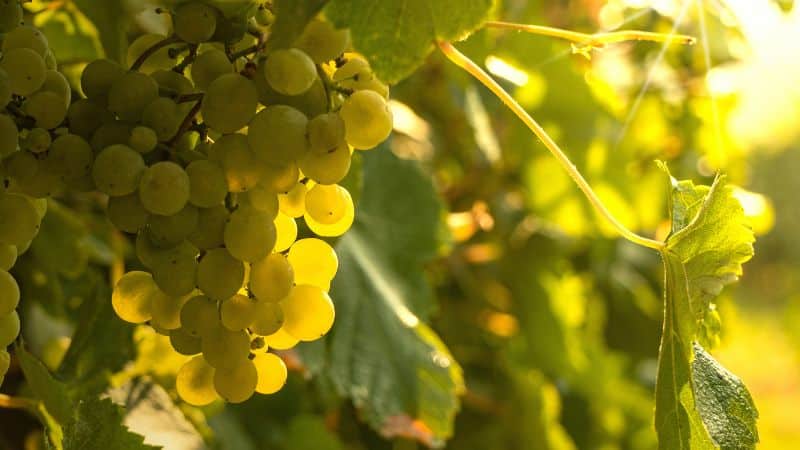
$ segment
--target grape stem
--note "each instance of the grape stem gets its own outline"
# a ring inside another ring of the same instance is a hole
[[[147,59],[159,50],[167,46],[180,41],[180,39],[173,35],[162,40],[156,43],[152,46],[145,50],[133,63],[130,68],[131,71],[136,71],[145,63]]]
[[[622,237],[636,244],[661,251],[666,246],[663,242],[651,239],[638,235],[623,225],[605,206],[580,172],[558,145],[534,119],[491,77],[468,57],[459,51],[449,42],[439,41],[437,43],[440,49],[450,61],[467,72],[479,81],[506,105],[541,141],[577,185],[598,213],[610,223]]]
[[[182,59],[182,61],[172,69],[175,73],[183,74],[188,66],[192,64],[195,60],[197,56],[198,52],[198,45],[190,45],[188,55]]]
[[[170,147],[174,147],[177,142],[186,132],[190,130],[193,121],[199,112],[202,106],[202,97],[197,100],[195,104],[183,120],[178,130],[173,138],[166,144]]]
[[[563,39],[574,43],[572,52],[582,54],[588,57],[591,50],[602,48],[609,44],[631,41],[646,41],[670,44],[693,45],[697,42],[696,38],[688,35],[659,33],[634,30],[625,30],[610,32],[590,34],[546,26],[523,24],[499,21],[487,21],[484,26],[491,28],[507,29]]]
[[[38,404],[36,400],[28,398],[22,397],[14,397],[4,394],[0,394],[0,407],[10,409],[22,409],[31,411],[35,411]]]

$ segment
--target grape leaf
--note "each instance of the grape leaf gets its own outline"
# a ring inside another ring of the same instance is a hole
[[[742,272],[742,264],[753,256],[753,232],[746,225],[743,209],[722,176],[718,176],[711,187],[695,186],[690,182],[671,179],[673,190],[671,209],[672,232],[662,253],[665,267],[665,310],[656,386],[656,426],[660,449],[677,449],[754,448],[758,438],[756,427],[757,412],[744,385],[715,361],[696,343],[698,332],[711,303],[724,286],[736,280]]]
[[[162,447],[156,447],[144,444],[142,436],[132,433],[122,424],[123,418],[122,408],[112,403],[110,399],[101,399],[97,397],[91,397],[78,401],[75,406],[72,417],[63,427],[64,434],[63,445],[63,450],[155,450]]]
[[[380,78],[389,83],[395,83],[409,75],[420,65],[431,50],[436,40],[458,40],[471,32],[485,20],[493,4],[491,0],[332,0],[326,8],[326,15],[339,27],[350,28],[355,49],[367,57]]]
[[[413,162],[399,160],[386,147],[364,155],[364,189],[353,228],[341,239],[336,247],[340,262],[340,270],[333,284],[332,297],[337,307],[337,319],[331,334],[327,339],[328,349],[322,366],[339,392],[352,399],[370,425],[387,437],[400,435],[415,438],[429,445],[438,445],[451,435],[453,418],[459,407],[458,395],[464,390],[461,370],[437,335],[424,322],[433,307],[432,292],[421,266],[435,255],[440,242],[441,203],[430,181]]]
[[[267,44],[269,49],[285,48],[290,46],[302,33],[306,25],[323,7],[328,0],[277,0],[273,2],[273,6],[275,13],[275,20]]]
[[[124,64],[126,60],[127,46],[127,34],[129,15],[123,0],[105,0],[101,1],[85,0],[74,0],[75,4],[81,11],[96,27],[107,58],[111,59]]]
[[[47,410],[58,422],[63,423],[68,420],[71,415],[72,401],[64,383],[54,379],[42,362],[28,352],[24,347],[21,346],[16,349],[16,353],[28,384],[37,399],[41,400],[44,404]]]

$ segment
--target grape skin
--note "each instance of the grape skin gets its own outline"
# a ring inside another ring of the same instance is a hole
[[[126,145],[110,145],[98,154],[92,169],[92,176],[97,187],[100,191],[112,196],[121,196],[130,194],[136,191],[145,169],[145,164],[140,154]]]
[[[319,287],[326,290],[335,276],[338,269],[338,259],[334,250],[330,245],[320,239],[314,238],[307,238],[296,241],[289,250],[288,257],[288,261],[292,266],[294,273],[295,284],[306,284]]]
[[[45,81],[47,68],[44,61],[40,55],[33,50],[26,48],[15,48],[3,53],[3,58],[0,62],[0,69],[2,69],[8,74],[8,84],[12,92],[22,96],[27,96],[35,92],[41,88]]]
[[[281,302],[285,317],[284,328],[288,334],[302,341],[313,341],[325,335],[330,329],[334,321],[335,312],[332,301],[325,291],[316,286],[297,285],[286,299]]]
[[[233,133],[246,126],[255,114],[258,102],[256,89],[252,81],[238,74],[233,73],[220,76],[209,85],[202,102],[201,113],[206,124],[213,129],[222,133]]]
[[[184,304],[181,310],[180,315],[181,328],[189,335],[195,337],[201,337],[205,334],[216,328],[218,320],[217,304],[209,298],[203,295],[199,295],[191,298]]]
[[[217,370],[214,376],[214,386],[218,394],[223,398],[230,403],[240,403],[245,401],[251,397],[256,389],[258,378],[257,370],[253,362],[249,359],[245,359],[240,362],[232,366]]]
[[[233,73],[233,66],[225,52],[217,49],[211,49],[198,55],[191,68],[191,75],[195,84],[199,89],[204,90],[215,80],[225,74]]]
[[[152,213],[166,216],[175,214],[182,210],[189,201],[190,193],[190,181],[189,177],[183,168],[175,163],[167,161],[161,161],[144,170],[139,187],[140,198],[145,208]]]
[[[222,303],[221,308],[221,322],[224,327],[232,331],[239,331],[249,327],[253,322],[255,318],[256,302],[243,295],[235,295]]]
[[[267,81],[272,88],[281,94],[294,96],[299,95],[309,90],[317,78],[316,68],[312,59],[305,53],[301,50],[294,48],[289,49],[279,49],[270,53],[264,65],[264,73]]]
[[[199,160],[193,162],[186,167],[186,172],[190,181],[190,202],[199,207],[209,208],[221,204],[224,200],[228,192],[227,183],[223,169],[217,164],[208,160]]]
[[[294,283],[294,272],[292,266],[284,255],[277,253],[272,253],[264,259],[254,263],[251,267],[249,287],[252,293],[261,301],[273,302],[277,302],[288,296]]]
[[[272,220],[268,214],[256,210],[240,208],[232,213],[225,228],[224,235],[224,241],[227,248],[234,257],[242,261],[253,262],[261,259],[271,252],[275,244],[276,232]]]
[[[6,194],[0,193],[0,244],[8,244],[17,246],[19,248],[33,240],[38,232],[40,225],[40,218],[32,201],[22,195],[14,194]]]
[[[255,355],[253,362],[256,368],[258,377],[258,382],[256,388],[256,392],[263,394],[271,394],[280,390],[285,384],[287,379],[288,373],[286,366],[282,359],[275,354],[262,352]]]
[[[305,115],[294,108],[283,105],[268,106],[258,113],[250,122],[248,130],[248,142],[255,155],[263,161],[272,165],[285,165],[299,160],[306,154],[307,150],[306,130],[308,121]]]
[[[15,309],[19,303],[20,297],[20,292],[19,287],[15,279],[5,270],[0,270],[0,316],[5,316]]]
[[[224,248],[210,250],[204,255],[199,264],[197,276],[197,283],[199,288],[209,297],[216,300],[225,300],[231,298],[237,293],[244,283],[245,267],[243,263],[235,258]]]
[[[112,305],[115,312],[121,319],[131,323],[144,323],[152,318],[151,311],[151,305],[152,299],[158,289],[151,274],[140,271],[131,271],[122,276],[115,285],[112,295]]]
[[[196,356],[184,364],[177,373],[176,378],[176,388],[179,396],[186,402],[195,406],[204,406],[209,404],[218,398],[214,385],[215,369],[207,363],[202,356]]]
[[[178,7],[173,16],[173,27],[177,36],[184,41],[196,44],[210,40],[216,31],[217,23],[217,15],[214,9],[209,6],[199,2],[187,2]]]
[[[346,99],[339,113],[345,123],[345,131],[347,143],[357,149],[372,149],[389,137],[393,127],[393,119],[392,114],[384,98],[376,92],[369,90],[356,92]]]
[[[350,44],[350,34],[348,30],[337,30],[331,23],[321,20],[312,20],[306,27],[302,34],[295,43],[296,48],[304,51],[315,63],[319,64],[336,59],[344,53],[346,49]]]
[[[20,330],[20,322],[19,317],[16,311],[11,311],[11,312],[0,317],[0,348],[4,348],[10,345],[16,338],[19,334]]]

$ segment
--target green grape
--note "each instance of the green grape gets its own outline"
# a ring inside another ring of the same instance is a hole
[[[235,331],[243,330],[251,325],[255,319],[256,302],[246,296],[237,294],[222,303],[220,312],[221,316],[221,322],[223,326],[230,330]]]
[[[116,145],[108,146],[97,155],[92,170],[92,176],[98,190],[112,196],[121,196],[135,192],[145,171],[145,165],[141,155],[126,145]]]
[[[275,19],[274,13],[262,5],[256,12],[254,17],[256,21],[260,26],[265,27],[272,25]]]
[[[131,271],[122,276],[117,282],[112,293],[112,306],[117,315],[123,320],[132,323],[144,323],[152,318],[151,311],[152,300],[158,289],[150,273],[139,271]]]
[[[131,130],[131,134],[128,143],[129,146],[140,153],[145,154],[155,150],[158,143],[158,136],[154,129],[144,126],[137,126]]]
[[[315,63],[320,64],[333,60],[342,55],[350,44],[350,35],[348,30],[337,30],[333,25],[328,22],[320,20],[312,20],[306,27],[303,33],[295,43],[295,47],[304,51]]]
[[[279,193],[287,193],[297,184],[300,174],[298,166],[294,162],[284,166],[266,165],[261,181],[260,185],[264,188],[272,192]]]
[[[187,295],[196,288],[196,278],[198,263],[195,257],[191,255],[181,255],[165,260],[157,260],[151,269],[155,282],[160,289],[169,295],[177,297]]]
[[[157,70],[149,75],[157,82],[161,90],[168,92],[171,95],[181,95],[193,93],[195,92],[195,88],[192,82],[183,75],[172,70]],[[188,105],[189,110],[192,105]]]
[[[245,273],[245,264],[236,259],[224,248],[219,248],[210,250],[204,255],[200,261],[197,274],[197,284],[204,294],[215,300],[225,300],[234,296],[240,289],[244,283]]]
[[[152,325],[163,330],[175,330],[181,328],[180,317],[180,313],[184,304],[189,300],[190,296],[186,295],[177,297],[168,295],[162,291],[158,290],[154,296],[151,303]]]
[[[158,97],[158,85],[152,77],[138,72],[128,72],[118,79],[114,81],[108,93],[108,108],[111,112],[115,113],[123,120],[134,121],[138,121],[142,118],[142,114],[146,107]]]
[[[40,91],[27,98],[23,106],[23,109],[27,115],[34,118],[36,127],[47,129],[53,129],[59,126],[67,116],[67,106],[58,94],[47,91]]]
[[[50,70],[57,70],[58,68],[58,64],[55,55],[49,48],[44,57],[45,64],[47,69]]]
[[[0,0],[0,34],[7,33],[20,25],[23,20],[23,9],[17,0]],[[5,373],[4,371],[0,371],[0,373]],[[0,380],[2,380],[2,376],[0,376]]]
[[[393,126],[393,117],[388,105],[382,96],[373,91],[366,90],[356,92],[346,99],[339,112],[345,124],[346,141],[356,149],[370,149],[384,141],[391,133]]]
[[[18,143],[18,130],[16,125],[12,118],[4,114],[0,114],[0,159],[16,151]]]
[[[183,119],[179,106],[172,100],[168,98],[160,97],[154,100],[143,109],[141,116],[141,124],[155,131],[159,141],[167,141],[176,135]]]
[[[345,214],[348,208],[348,204],[352,203],[352,199],[348,191],[343,187],[336,185],[325,185],[317,184],[307,192],[305,203],[306,215],[314,220],[322,224],[329,225],[340,221]]]
[[[257,261],[267,256],[273,249],[276,238],[276,232],[272,219],[269,214],[249,209],[238,209],[231,214],[224,232],[224,242],[232,256],[240,260],[250,262]]]
[[[220,76],[209,85],[202,102],[201,110],[204,122],[212,129],[221,133],[234,133],[247,125],[255,114],[258,101],[258,94],[252,81],[238,74],[233,73]]]
[[[210,365],[218,369],[223,368],[230,368],[243,361],[247,360],[250,350],[250,341],[248,335],[245,331],[232,331],[220,326],[218,326],[202,336],[201,346],[203,355]]]
[[[256,368],[253,362],[249,359],[245,359],[232,366],[216,370],[214,378],[214,385],[218,394],[229,403],[240,403],[249,399],[255,391],[257,385],[258,377]]]
[[[248,145],[246,136],[239,134],[224,135],[211,147],[212,155],[218,156],[217,161],[222,165],[226,178],[229,192],[244,192],[256,186],[264,175],[266,168],[265,164],[256,157]]]
[[[301,159],[306,153],[308,149],[306,137],[307,119],[303,113],[291,107],[283,105],[267,106],[251,120],[248,130],[248,142],[252,150],[260,159],[269,164],[283,166]]]
[[[312,59],[305,53],[301,50],[294,48],[289,49],[278,49],[269,54],[264,64],[264,74],[267,81],[274,90],[282,94],[292,96],[301,94],[309,90],[317,78],[316,68]]]
[[[33,50],[43,58],[49,47],[48,41],[42,32],[32,26],[26,25],[22,25],[9,32],[5,35],[3,40],[2,51],[6,53],[13,49],[21,48],[25,48]]]
[[[222,75],[229,74],[234,72],[234,68],[227,55],[224,51],[217,49],[210,49],[198,55],[191,67],[191,77],[197,87],[202,90],[206,90],[211,83]]]
[[[11,274],[10,274],[5,270],[0,270],[0,317],[8,314],[16,308],[20,299],[20,292],[18,284]]]
[[[92,135],[90,141],[90,145],[97,153],[108,147],[114,145],[127,145],[130,139],[130,134],[132,129],[129,124],[119,121],[111,121],[101,125]]]
[[[239,198],[241,204],[254,209],[268,214],[273,220],[277,215],[279,208],[278,196],[270,190],[259,185],[244,193],[240,194]]]
[[[178,6],[173,16],[173,28],[176,35],[182,40],[186,42],[196,44],[210,40],[215,32],[217,24],[217,12],[211,7],[201,2],[191,1]]]
[[[276,105],[280,104],[290,106],[298,110],[311,117],[327,112],[329,104],[328,95],[326,88],[322,81],[318,78],[307,91],[300,95],[293,96],[281,94],[271,87],[267,81],[264,71],[264,65],[263,63],[257,67],[253,77],[253,81],[257,90],[260,102],[265,105]]]
[[[109,198],[106,214],[113,225],[121,231],[129,233],[136,233],[146,225],[149,215],[142,205],[137,193],[133,193],[125,196],[113,197]]]
[[[15,190],[37,199],[42,199],[53,195],[62,188],[61,180],[54,167],[52,167],[53,163],[49,158],[35,159],[35,169],[28,178],[16,176]]]
[[[196,356],[184,364],[177,372],[175,381],[178,394],[185,402],[195,406],[204,406],[209,404],[218,398],[217,394],[214,387],[215,369],[207,363],[202,356]]]
[[[174,52],[180,48],[179,42],[174,44],[165,46],[150,54],[144,61],[138,70],[143,73],[150,74],[159,70],[173,68],[178,62],[177,56],[171,55],[171,51]],[[160,42],[167,38],[164,35],[148,33],[140,36],[129,45],[127,53],[127,66],[130,67],[147,51]]]
[[[190,196],[189,201],[193,204],[199,207],[209,208],[221,204],[228,193],[228,186],[224,171],[217,163],[207,160],[198,160],[193,162],[186,167],[186,172],[190,181]]]
[[[8,271],[13,267],[17,259],[18,254],[17,247],[13,245],[7,244],[0,244],[0,270]]]
[[[180,320],[182,329],[191,336],[196,337],[201,337],[211,332],[219,326],[219,317],[217,307],[217,303],[204,295],[201,295],[190,298],[183,306],[180,313]]]
[[[90,62],[84,69],[81,75],[81,88],[84,94],[88,99],[95,100],[100,103],[105,103],[107,99],[112,86],[115,82],[122,78],[126,73],[125,69],[120,65],[113,61],[105,59],[101,59]]]
[[[25,151],[18,151],[20,152],[15,152],[8,156],[4,161],[5,170],[8,175],[15,180],[34,178],[40,166],[36,157],[36,156],[29,152]]]
[[[262,336],[269,336],[274,334],[280,330],[284,322],[284,312],[279,302],[257,301],[254,313],[254,319],[250,326],[253,333]]]
[[[274,252],[282,252],[290,248],[290,247],[296,240],[298,233],[298,228],[294,219],[283,213],[279,212],[274,222],[276,229],[276,242]]]
[[[316,286],[299,285],[294,288],[289,296],[281,302],[285,319],[284,327],[287,333],[301,341],[312,341],[320,338],[328,332],[334,323],[335,311],[332,301],[325,291]]]
[[[249,286],[251,292],[258,300],[269,302],[277,302],[288,296],[294,284],[294,274],[292,266],[285,256],[279,253],[272,253],[265,258],[252,264],[251,268]]]
[[[170,331],[170,343],[174,350],[180,354],[188,356],[199,354],[201,351],[201,339],[188,333],[183,328],[180,328]]]
[[[48,158],[51,162],[56,174],[68,185],[73,185],[77,184],[83,180],[91,179],[92,166],[94,162],[94,155],[91,147],[87,141],[80,136],[73,134],[65,134],[55,139],[50,147]]]
[[[11,88],[9,82],[9,77],[5,70],[0,69],[0,109],[4,108],[11,102],[12,98],[12,93]]]
[[[190,180],[184,169],[177,164],[167,161],[161,161],[144,170],[139,187],[140,198],[145,208],[152,213],[162,215],[174,215],[184,208],[188,202],[190,194]]]
[[[165,248],[174,246],[186,239],[194,230],[197,227],[199,216],[197,208],[188,204],[175,214],[167,216],[154,214],[149,216],[147,231],[148,231],[148,236],[153,244],[158,247]]]
[[[368,62],[360,56],[354,56],[347,59],[345,64],[338,68],[332,77],[333,81],[340,82],[347,80],[369,80],[375,78]]]
[[[4,378],[7,373],[10,366],[10,354],[5,350],[0,350],[0,385],[2,385]],[[2,8],[2,0],[0,0],[0,8]],[[0,27],[2,24],[0,22]]]
[[[20,330],[20,324],[19,317],[16,311],[11,311],[11,312],[0,317],[0,348],[6,348],[14,341],[19,334]]]
[[[28,131],[27,135],[20,144],[22,148],[33,153],[43,153],[48,150],[52,142],[49,131],[41,128],[35,128]]]
[[[304,175],[318,183],[329,185],[338,183],[346,176],[349,171],[351,164],[351,153],[349,147],[345,144],[338,146],[335,150],[324,153],[309,153],[299,162],[299,166]]]
[[[346,209],[341,217],[336,221],[332,223],[326,224],[318,222],[308,214],[303,217],[309,229],[316,235],[326,237],[337,237],[342,235],[350,229],[354,221],[355,215],[355,208],[349,193],[347,193],[347,200],[345,204]]]
[[[281,358],[274,354],[261,352],[255,354],[253,361],[257,371],[258,380],[256,388],[256,392],[263,394],[272,394],[279,391],[285,385],[288,375],[287,367]]]
[[[216,30],[211,40],[225,44],[233,45],[239,42],[246,40],[249,24],[247,15],[239,14],[235,11],[229,11],[228,15],[224,13],[218,15]],[[226,3],[233,6],[238,4],[234,2],[222,2],[216,1],[215,6],[220,7],[224,7]]]
[[[0,60],[0,69],[2,69],[8,74],[8,85],[13,93],[23,96],[27,96],[37,91],[44,83],[47,69],[44,61],[40,55],[33,50],[26,48],[17,48],[4,52],[2,60]]]
[[[224,205],[218,205],[211,208],[201,208],[199,211],[198,226],[188,238],[189,241],[201,249],[211,249],[224,245],[224,232],[225,226],[229,217],[229,212]]]
[[[284,328],[280,328],[279,330],[272,334],[264,337],[265,343],[271,348],[278,350],[287,350],[292,348],[298,344],[299,340],[290,335],[286,332]]]
[[[25,244],[31,241],[37,235],[40,225],[40,218],[35,206],[31,200],[19,194],[6,194],[0,193],[0,244],[8,244],[17,246],[19,250]]]
[[[104,123],[113,122],[114,119],[112,114],[102,106],[89,99],[80,99],[70,105],[67,115],[69,126],[69,131],[86,139],[90,139],[97,129],[101,127]]]
[[[66,77],[56,70],[47,70],[45,80],[40,90],[50,92],[57,94],[63,101],[65,105],[65,108],[68,108],[71,102],[71,87]]]
[[[335,151],[345,142],[345,132],[344,123],[338,113],[325,113],[315,117],[308,122],[307,131],[310,152],[314,154],[323,154]]]
[[[279,195],[279,211],[290,217],[295,218],[302,217],[305,212],[305,196],[307,195],[308,189],[304,183],[297,183],[288,193]]]
[[[294,271],[294,275],[295,283],[314,286],[327,290],[331,281],[335,276],[338,269],[338,259],[334,250],[329,244],[322,240],[314,238],[307,238],[296,241],[289,250],[288,256],[288,260]]]
[[[339,82],[339,87],[353,91],[369,90],[375,92],[385,99],[388,99],[390,94],[389,87],[376,78],[373,78],[366,79],[350,79]]]

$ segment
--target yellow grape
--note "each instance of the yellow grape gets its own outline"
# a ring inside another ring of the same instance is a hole
[[[19,334],[20,330],[20,322],[18,314],[15,309],[11,311],[11,312],[0,317],[0,349],[4,349],[14,341]]]
[[[355,219],[355,208],[351,198],[348,199],[351,200],[346,203],[346,209],[342,217],[336,222],[329,224],[323,224],[318,222],[307,213],[304,217],[306,224],[310,230],[318,236],[327,237],[337,237],[342,235],[350,229]]]
[[[246,360],[250,351],[250,341],[248,335],[245,331],[232,331],[220,326],[219,326],[203,335],[201,345],[203,355],[207,362],[216,368],[227,368],[232,367],[244,360]]]
[[[272,348],[278,350],[287,350],[296,346],[299,340],[286,332],[285,328],[281,327],[279,330],[272,334],[264,337],[265,342],[269,348]]]
[[[196,356],[185,363],[178,371],[176,377],[176,389],[180,397],[186,402],[195,406],[203,406],[209,404],[218,398],[214,385],[215,369],[206,362],[202,356]]]
[[[191,297],[191,294],[178,297],[168,295],[159,289],[154,295],[151,302],[152,325],[164,330],[174,330],[181,327],[180,314],[182,307]]]
[[[152,299],[159,292],[151,274],[139,271],[131,271],[122,276],[116,284],[112,294],[112,306],[117,315],[123,320],[132,323],[144,323],[152,318]]]
[[[193,336],[181,328],[171,330],[169,335],[170,343],[174,350],[180,354],[189,356],[197,354],[201,352],[201,340],[199,337]]]
[[[327,290],[338,269],[338,259],[334,250],[331,246],[324,241],[314,238],[307,238],[299,240],[293,244],[288,253],[288,260],[291,264],[294,271],[294,276],[295,284],[305,284],[315,286]]]
[[[202,295],[198,295],[189,299],[183,306],[180,312],[180,318],[181,328],[191,336],[200,337],[219,327],[219,319],[217,307],[217,303],[206,296]]]
[[[305,212],[305,197],[308,190],[305,184],[301,183],[297,183],[288,193],[279,195],[279,210],[290,217],[295,218],[302,217]]]
[[[317,184],[308,191],[305,202],[306,215],[315,221],[328,226],[341,220],[345,214],[348,208],[348,204],[352,204],[352,199],[348,191],[343,187],[336,185],[325,185]]]
[[[210,250],[204,255],[200,261],[197,273],[197,285],[206,295],[215,300],[225,300],[235,295],[243,285],[245,268],[243,263],[235,258],[224,248],[220,248]]]
[[[258,301],[254,313],[254,320],[250,326],[251,331],[256,334],[262,336],[268,336],[273,334],[283,327],[284,320],[284,316],[282,308],[280,304],[275,302]]]
[[[20,292],[18,284],[11,274],[4,270],[0,270],[0,316],[4,316],[14,310],[18,305],[20,298]]]
[[[261,394],[271,394],[277,392],[285,385],[288,375],[286,366],[282,359],[275,354],[259,352],[255,354],[253,362],[257,371],[258,379],[256,391]]]
[[[283,327],[288,334],[302,341],[312,341],[320,338],[328,332],[334,323],[335,311],[333,303],[327,293],[317,286],[299,285],[294,287],[290,295],[281,302],[285,321]]]
[[[201,249],[211,249],[224,245],[224,230],[230,213],[224,205],[218,205],[211,208],[203,208],[199,209],[198,226],[188,237],[189,242]]]
[[[274,247],[276,239],[276,233],[274,224],[269,214],[246,208],[240,208],[232,213],[225,228],[224,235],[225,245],[232,256],[242,261],[252,262],[262,259],[271,252]]]
[[[221,308],[221,322],[223,326],[232,331],[239,331],[249,327],[253,322],[255,318],[256,305],[256,301],[244,295],[237,294],[222,303]]]
[[[224,399],[230,403],[240,403],[245,401],[251,397],[255,391],[257,386],[258,378],[256,367],[252,360],[246,358],[235,365],[217,370],[214,376],[214,386],[218,394]]]
[[[259,300],[271,302],[278,302],[287,296],[291,290],[294,282],[294,276],[292,266],[284,255],[277,253],[272,253],[265,258],[252,264],[251,269],[249,286],[251,291]]]
[[[274,250],[276,252],[282,252],[288,249],[293,244],[297,237],[298,233],[297,225],[294,219],[283,213],[280,211],[274,221],[276,232],[276,242]]]

